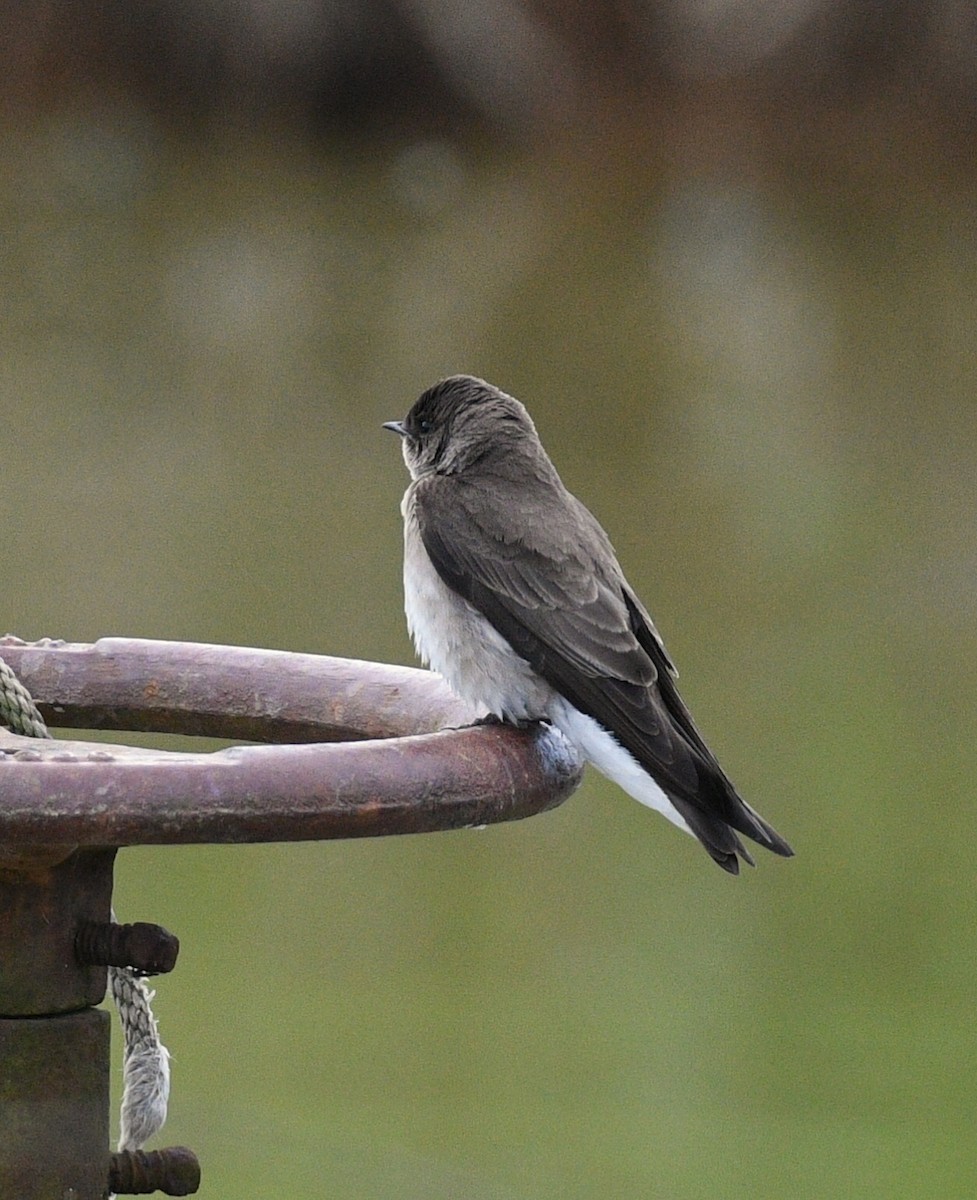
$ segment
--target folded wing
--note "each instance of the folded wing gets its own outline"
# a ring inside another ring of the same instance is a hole
[[[787,843],[740,798],[701,737],[675,686],[676,673],[649,615],[626,582],[606,535],[587,509],[555,480],[544,502],[536,499],[533,511],[520,512],[518,521],[500,519],[503,513],[522,502],[525,491],[506,488],[504,479],[478,480],[432,475],[417,482],[414,499],[420,533],[428,554],[444,582],[478,609],[534,670],[575,707],[609,730],[659,784],[713,857],[728,870],[738,870],[737,855],[751,861],[734,830],[783,855],[792,853]],[[573,524],[580,533],[569,546],[563,523],[553,516],[570,503],[581,519]],[[514,541],[512,528],[522,531]]]

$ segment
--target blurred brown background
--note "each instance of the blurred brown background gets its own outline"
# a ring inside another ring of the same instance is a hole
[[[379,422],[401,416],[422,388],[452,370],[480,374],[524,399],[565,479],[607,525],[630,577],[658,620],[704,732],[745,794],[794,843],[798,856],[729,880],[690,841],[595,776],[558,812],[507,828],[364,844],[125,850],[116,873],[120,919],[162,921],[182,937],[180,966],[159,984],[157,1011],[175,1063],[166,1138],[200,1153],[206,1196],[460,1197],[481,1199],[971,1197],[976,1189],[973,980],[977,943],[972,865],[977,555],[975,17],[972,4],[766,3],[187,3],[3,6],[0,288],[4,626],[25,637],[127,635],[208,640],[411,662],[400,602],[400,452]]]

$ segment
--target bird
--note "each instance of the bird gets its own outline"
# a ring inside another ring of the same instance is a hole
[[[411,479],[400,506],[404,522],[404,601],[408,628],[419,657],[462,698],[487,713],[487,720],[527,727],[540,721],[558,729],[582,757],[627,793],[697,839],[718,865],[735,876],[742,861],[755,865],[742,836],[785,858],[794,854],[785,839],[741,798],[700,734],[676,687],[677,672],[652,618],[625,577],[608,536],[591,512],[564,485],[522,403],[486,381],[469,375],[453,375],[424,390],[403,419],[382,425],[399,435]]]

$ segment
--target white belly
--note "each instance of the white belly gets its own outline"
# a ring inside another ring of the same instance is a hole
[[[410,511],[405,504],[404,594],[408,627],[418,653],[422,660],[445,678],[450,687],[462,698],[501,718],[518,721],[546,718],[555,693],[530,667],[476,609],[446,586],[429,559]]]
[[[405,520],[404,590],[407,624],[418,653],[425,663],[441,674],[455,693],[472,704],[502,718],[517,721],[544,719],[554,724],[587,760],[641,803],[662,813],[682,830],[692,832],[664,792],[612,734],[577,709],[539,677],[496,630],[472,605],[448,588],[437,573],[423,545],[411,508],[407,491],[402,508]]]

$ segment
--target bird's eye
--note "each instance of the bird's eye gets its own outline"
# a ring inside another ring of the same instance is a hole
[[[417,428],[420,433],[425,434],[430,432],[432,428],[432,422],[426,418],[420,418],[417,423]]]

